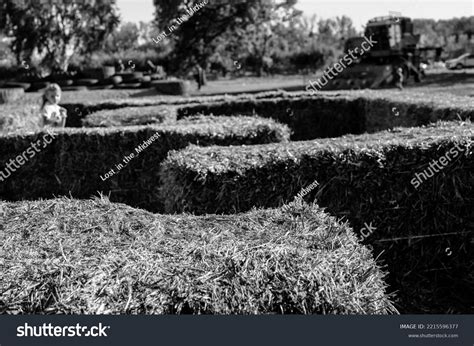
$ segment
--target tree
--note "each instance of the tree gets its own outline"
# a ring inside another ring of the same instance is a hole
[[[474,47],[469,37],[470,33],[474,31],[474,16],[469,17],[464,17],[445,20],[421,19],[415,19],[413,20],[415,32],[421,34],[421,44],[424,46],[443,46],[446,57],[455,57],[462,53],[471,51]]]
[[[2,0],[1,10],[4,14],[0,16],[0,28],[5,28],[8,34],[14,36],[11,48],[15,54],[18,63],[23,60],[29,60],[34,52],[38,52],[42,57],[42,66],[55,70],[66,71],[70,60],[73,54],[88,54],[102,47],[107,37],[119,24],[118,11],[115,4],[115,0],[96,0],[86,1],[60,0],[52,1],[44,0],[38,1]]]
[[[119,29],[115,31],[108,37],[106,47],[108,51],[113,53],[130,49],[134,49],[138,47],[139,43],[140,34],[138,26],[134,23],[129,22],[121,25]]]
[[[265,67],[269,67],[267,63],[271,61],[271,56],[279,39],[275,34],[275,31],[278,27],[278,23],[287,22],[302,14],[293,8],[297,1],[291,1],[277,2],[273,0],[257,0],[247,4],[247,9],[246,14],[243,18],[242,25],[236,28],[236,34],[240,42],[240,46],[246,49],[248,54],[255,60],[257,75],[261,76]]]
[[[242,1],[227,1],[206,2],[202,0],[153,0],[156,8],[155,17],[155,23],[160,30],[165,32],[174,45],[174,59],[177,63],[175,68],[184,70],[196,62],[205,66],[210,58],[217,51],[222,52],[226,51],[224,45],[244,51],[255,56],[259,65],[263,67],[265,59],[269,57],[269,49],[273,35],[271,30],[277,20],[281,21],[283,16],[278,10],[292,7],[297,2],[293,0],[280,1],[270,0]],[[206,4],[190,16],[189,9],[200,4]],[[227,50],[231,54],[235,55],[240,52]],[[286,10],[286,15],[292,11]]]
[[[357,36],[358,34],[353,25],[353,24],[352,20],[348,17],[344,15],[336,18],[337,28],[337,35],[340,40],[343,41],[351,37]]]
[[[168,37],[165,39],[173,45],[173,55],[172,60],[176,62],[173,72],[183,72],[192,67],[195,63],[205,66],[209,57],[213,54],[214,45],[219,37],[229,37],[231,29],[238,23],[245,10],[245,3],[225,4],[221,2],[218,4],[195,0],[153,0],[156,8],[155,17],[155,26]],[[196,11],[192,11],[199,4],[205,5]],[[164,40],[157,44],[163,44]]]

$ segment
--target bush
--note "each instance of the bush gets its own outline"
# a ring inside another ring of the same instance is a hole
[[[178,119],[195,114],[208,114],[230,116],[236,114],[250,115],[257,114],[263,117],[272,118],[289,126],[293,131],[292,140],[304,140],[318,138],[335,137],[347,134],[360,134],[366,132],[375,132],[399,126],[411,127],[424,125],[439,120],[465,119],[474,115],[474,101],[467,97],[441,98],[437,95],[420,93],[416,94],[410,93],[404,94],[383,90],[347,91],[335,93],[321,93],[313,97],[309,97],[303,93],[290,94],[292,98],[286,97],[282,98],[266,99],[233,100],[229,102],[224,102],[194,105],[181,108],[178,113]]]
[[[280,141],[289,139],[289,131],[287,127],[266,119],[243,117],[226,118],[200,117],[183,121],[174,125],[146,126],[134,126],[118,128],[58,129],[53,132],[55,138],[47,146],[41,138],[44,133],[21,135],[0,136],[0,166],[3,170],[9,161],[27,150],[34,142],[39,140],[38,147],[42,142],[44,147],[32,157],[21,167],[0,184],[0,198],[11,200],[45,198],[61,195],[70,195],[79,198],[88,198],[100,191],[111,195],[112,200],[155,211],[162,210],[157,190],[159,186],[158,168],[169,150],[184,148],[189,144],[208,145],[248,145]],[[135,149],[140,145],[149,146],[138,153]],[[128,163],[123,158],[134,154]],[[154,137],[152,144],[144,143]]]
[[[423,128],[399,129],[395,131],[368,135],[246,147],[218,147],[198,148],[193,146],[179,152],[172,152],[162,165],[160,173],[162,184],[161,191],[166,212],[219,213],[243,212],[254,207],[277,207],[290,200],[303,188],[317,180],[320,186],[305,197],[311,200],[315,199],[333,215],[346,218],[357,231],[371,222],[378,230],[368,238],[378,252],[384,251],[383,258],[389,266],[392,284],[399,290],[404,312],[415,313],[428,312],[435,313],[456,312],[473,313],[468,301],[473,301],[472,283],[474,270],[472,259],[472,227],[474,223],[474,165],[472,144],[468,139],[474,139],[474,126],[469,123],[443,123]],[[458,147],[464,152],[446,168],[416,189],[411,183],[417,173],[423,172],[431,161]],[[446,248],[454,249],[452,257],[447,256]],[[468,133],[468,137],[461,135],[464,130]]]
[[[396,312],[385,292],[384,273],[377,267],[370,251],[359,243],[350,228],[337,222],[316,206],[303,208],[298,218],[277,210],[261,210],[225,218],[214,216],[197,217],[188,215],[170,216],[158,215],[97,199],[89,201],[63,199],[32,202],[0,203],[4,221],[0,241],[5,266],[0,283],[0,313],[22,314],[388,314]]]
[[[100,127],[123,126],[142,125],[166,123],[176,123],[176,109],[171,107],[149,106],[147,107],[129,107],[110,110],[105,110],[90,114],[83,121],[83,126],[88,127]]]
[[[290,61],[297,71],[306,70],[314,70],[323,67],[324,63],[327,58],[324,52],[316,50],[310,51],[304,51],[298,52],[291,56]]]

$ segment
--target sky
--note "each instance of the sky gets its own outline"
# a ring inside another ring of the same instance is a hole
[[[456,17],[469,16],[474,16],[474,0],[447,0],[443,1],[435,0],[398,0],[394,1],[380,0],[298,0],[296,8],[302,10],[306,16],[310,16],[316,14],[318,19],[325,18],[330,18],[344,15],[348,16],[352,19],[356,29],[361,29],[366,22],[373,17],[389,15],[391,11],[400,13],[404,16],[415,18],[447,19]],[[153,0],[117,0],[123,21],[128,21],[135,22],[152,20],[154,11]]]

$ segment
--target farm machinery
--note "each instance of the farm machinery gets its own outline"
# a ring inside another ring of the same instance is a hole
[[[404,83],[413,76],[416,83],[421,80],[423,73],[421,62],[422,53],[429,49],[437,48],[419,48],[420,35],[413,34],[413,23],[409,17],[401,17],[397,18],[391,17],[377,17],[368,21],[365,31],[365,37],[351,37],[345,43],[345,53],[348,54],[351,50],[359,53],[356,60],[324,86],[324,90],[374,88],[381,88],[392,83],[396,69],[402,68]],[[376,42],[369,50],[363,52],[360,45],[367,37]]]

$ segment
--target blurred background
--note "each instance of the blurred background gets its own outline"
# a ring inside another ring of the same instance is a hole
[[[203,69],[209,82],[200,92],[213,94],[225,85],[229,90],[286,88],[290,90],[303,89],[309,80],[339,59],[344,52],[345,42],[351,37],[362,36],[369,19],[377,16],[402,15],[412,19],[414,33],[419,35],[419,47],[438,47],[443,49],[423,57],[423,69],[447,71],[445,61],[474,53],[474,19],[471,1],[434,2],[422,1],[368,2],[342,1],[277,1],[269,0],[247,1],[230,1],[174,0],[44,0],[40,1],[20,0],[3,0],[0,5],[0,81],[4,87],[23,86],[26,91],[36,91],[44,87],[44,83],[55,81],[67,89],[100,88],[150,88],[152,81],[173,78],[185,78],[193,81],[194,67],[198,65]],[[460,70],[471,67],[469,60],[449,67]],[[238,83],[227,83],[237,78],[249,78]],[[197,11],[188,11],[198,4]],[[219,80],[224,84],[212,84]]]

